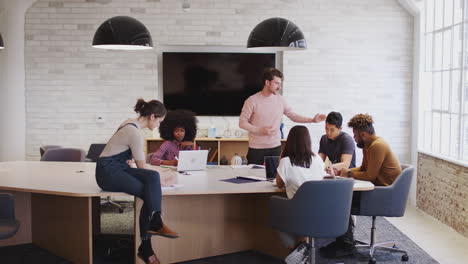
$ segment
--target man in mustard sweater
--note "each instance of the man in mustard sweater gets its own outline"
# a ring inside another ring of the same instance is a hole
[[[373,124],[374,122],[371,116],[367,114],[357,114],[348,122],[348,126],[353,128],[354,139],[358,147],[363,149],[363,160],[360,167],[349,169],[344,168],[338,173],[344,177],[350,177],[361,180],[370,181],[377,186],[387,186],[392,184],[401,172],[401,167],[398,159],[392,151],[387,143],[381,138],[376,136]],[[350,217],[348,229],[344,235],[339,237],[335,241],[324,247],[320,248],[321,255],[327,258],[331,258],[340,257],[352,254],[356,252],[355,243],[353,235],[354,231],[354,223]],[[358,214],[360,205],[360,192],[354,192],[352,205],[351,214]]]

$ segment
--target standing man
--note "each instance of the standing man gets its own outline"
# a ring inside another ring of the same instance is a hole
[[[355,144],[352,138],[349,134],[342,132],[342,123],[343,119],[341,114],[338,112],[330,112],[326,118],[325,129],[326,134],[321,137],[319,150],[319,154],[324,162],[328,156],[330,161],[333,165],[333,168],[339,171],[344,168],[346,169],[355,167]],[[326,172],[330,173],[328,167]]]
[[[386,186],[390,185],[394,182],[401,172],[401,167],[397,157],[392,151],[389,145],[381,138],[376,136],[373,124],[374,122],[371,116],[367,114],[357,114],[348,122],[348,126],[353,128],[354,139],[357,143],[357,147],[363,149],[363,160],[361,166],[352,169],[342,168],[340,172],[340,176],[373,182],[372,183],[377,186]],[[348,228],[347,232],[343,235],[339,237],[333,242],[324,247],[320,248],[320,254],[326,258],[334,258],[352,254],[356,252],[354,237],[354,224],[350,216]],[[353,195],[351,214],[358,214],[360,209],[360,192],[354,192]]]
[[[317,123],[325,120],[326,116],[323,114],[316,114],[314,118],[306,117],[294,113],[283,97],[279,93],[282,86],[283,76],[282,72],[274,68],[268,68],[264,70],[263,77],[264,88],[261,91],[249,97],[244,103],[239,120],[239,127],[249,132],[249,146],[247,158],[249,164],[264,164],[264,156],[280,156],[281,150],[280,125],[283,114],[293,121],[299,123]]]

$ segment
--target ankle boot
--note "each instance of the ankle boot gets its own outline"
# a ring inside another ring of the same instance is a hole
[[[150,239],[145,239],[147,240],[142,240],[142,244],[139,246],[137,256],[147,264],[160,264],[160,262],[155,253],[153,252]]]
[[[180,236],[177,233],[173,231],[163,223],[161,218],[160,213],[154,213],[150,221],[150,226],[148,231],[146,232],[152,235],[157,235],[169,238],[176,238]]]

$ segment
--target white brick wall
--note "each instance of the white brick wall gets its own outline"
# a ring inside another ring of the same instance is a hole
[[[283,69],[285,74],[284,95],[297,112],[306,115],[313,115],[318,112],[341,111],[347,122],[356,112],[367,112],[373,115],[376,122],[377,133],[389,142],[402,161],[408,162],[410,157],[410,140],[413,27],[413,18],[394,0],[271,0],[267,1],[237,0],[189,0],[190,10],[186,13],[182,8],[182,1],[164,0],[72,0],[53,1],[39,0],[27,11],[25,29],[27,132],[27,159],[37,159],[39,145],[50,144],[87,148],[92,142],[105,142],[123,119],[133,116],[132,107],[138,97],[162,99],[158,89],[158,46],[185,45],[220,46],[244,46],[251,29],[263,19],[278,16],[288,18],[297,24],[305,34],[309,48],[305,51],[284,53]],[[144,23],[151,32],[156,49],[152,51],[130,52],[97,50],[90,46],[96,29],[104,20],[117,15],[126,15],[134,17]],[[212,118],[202,117],[199,127],[209,127],[212,122],[221,132],[228,126],[232,129],[237,129],[237,118]],[[309,126],[314,144],[324,132],[323,124]],[[105,122],[101,124],[95,122],[96,114],[104,114]],[[286,131],[294,125],[286,120]]]

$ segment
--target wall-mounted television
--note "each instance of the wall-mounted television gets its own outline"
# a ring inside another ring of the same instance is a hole
[[[169,110],[182,109],[188,109],[201,116],[238,116],[241,111],[244,101],[251,95],[263,89],[262,78],[262,72],[267,67],[275,67],[276,53],[235,53],[213,52],[163,52],[162,56],[163,100],[165,105]]]

